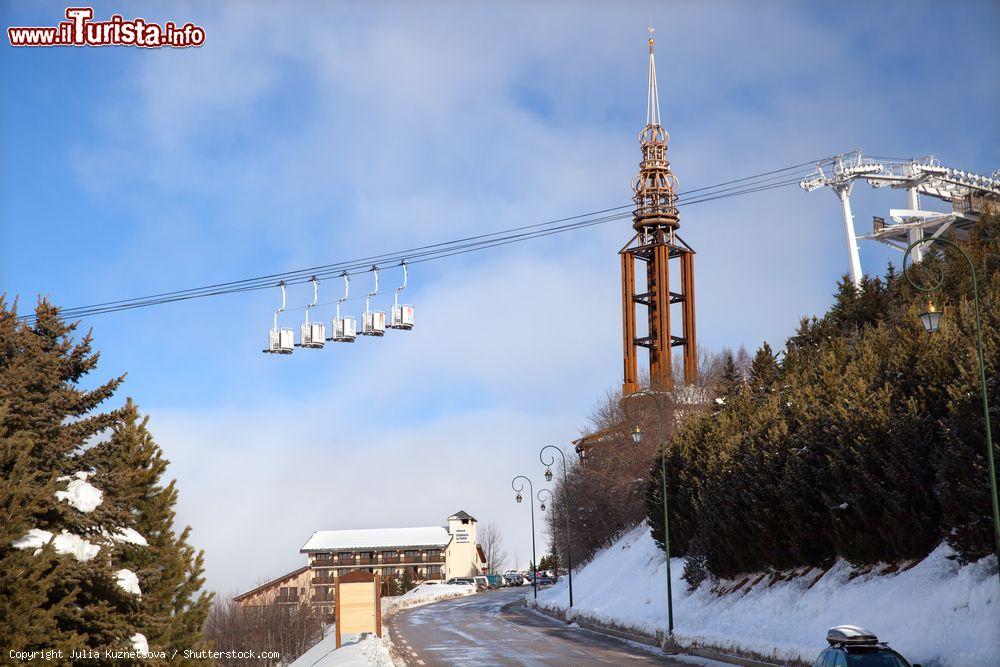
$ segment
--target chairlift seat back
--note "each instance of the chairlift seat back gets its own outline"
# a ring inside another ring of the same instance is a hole
[[[393,305],[391,312],[391,322],[389,327],[394,329],[409,330],[413,328],[414,324],[414,307],[410,305]]]
[[[325,324],[321,323],[303,323],[301,326],[300,339],[300,347],[318,349],[324,347],[325,335]]]
[[[357,335],[357,320],[353,317],[345,317],[343,318],[333,318],[332,323],[332,331],[333,335],[332,340],[336,342],[354,342]]]
[[[366,311],[363,315],[363,320],[362,335],[375,336],[383,336],[386,329],[386,321],[385,312],[381,311]]]
[[[269,330],[269,346],[266,352],[281,354],[292,354],[294,347],[294,331],[290,328],[282,328],[279,330]]]

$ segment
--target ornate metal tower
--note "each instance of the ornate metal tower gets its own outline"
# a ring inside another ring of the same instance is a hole
[[[639,136],[642,154],[639,172],[633,182],[635,208],[633,216],[633,227],[636,233],[620,252],[622,268],[624,372],[623,396],[638,391],[638,346],[649,349],[650,387],[663,390],[673,388],[672,347],[683,347],[684,379],[686,384],[694,383],[697,373],[693,259],[695,252],[675,233],[680,225],[676,202],[677,178],[672,174],[666,154],[669,135],[661,124],[655,66],[653,28],[649,28],[649,71],[646,124]],[[636,330],[636,304],[645,305],[648,317],[647,336],[639,337]],[[636,293],[635,264],[637,259],[646,263],[646,290]],[[671,307],[679,303],[681,316],[681,336],[671,334]],[[670,290],[670,267],[672,259],[678,259],[680,290],[676,292]]]

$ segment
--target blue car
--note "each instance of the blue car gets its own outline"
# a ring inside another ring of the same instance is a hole
[[[886,643],[880,642],[874,633],[863,628],[849,625],[842,625],[829,629],[827,639],[830,646],[821,653],[812,667],[922,667],[918,664],[911,664],[897,652],[889,647]]]

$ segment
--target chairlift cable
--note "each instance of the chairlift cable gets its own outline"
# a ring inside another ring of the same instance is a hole
[[[65,309],[61,311],[63,317],[74,318],[220,295],[274,288],[276,278],[290,285],[310,282],[313,277],[322,278],[342,275],[344,271],[351,273],[370,272],[372,264],[406,261],[410,265],[420,263],[594,226],[631,217],[634,204],[630,203],[590,212],[423,246],[336,263],[174,291]],[[808,166],[812,169],[816,164],[830,160],[825,158],[678,193],[677,207],[690,205],[788,186],[799,181],[802,176],[787,173]],[[19,316],[19,320],[34,321],[32,314]],[[683,196],[701,192],[689,200]]]

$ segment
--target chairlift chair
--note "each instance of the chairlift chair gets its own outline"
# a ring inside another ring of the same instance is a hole
[[[414,306],[405,304],[401,305],[398,302],[398,293],[407,287],[408,275],[406,260],[404,260],[400,263],[403,270],[403,284],[394,290],[394,303],[391,310],[391,320],[388,328],[403,330],[411,330],[414,325]]]
[[[273,328],[269,331],[268,346],[263,352],[277,354],[292,354],[294,346],[294,331],[290,328],[279,328],[278,323],[278,315],[285,309],[286,301],[285,281],[281,281],[278,286],[280,287],[282,296],[281,306],[275,311]]]
[[[376,295],[378,291],[378,267],[373,265],[372,270],[374,277],[374,291],[367,293],[365,310],[362,316],[362,327],[361,334],[368,336],[384,336],[386,328],[386,319],[384,311],[371,311],[370,304],[371,297]]]
[[[318,279],[314,276],[309,280],[313,284],[314,292],[314,299],[306,308],[305,320],[300,329],[300,340],[299,347],[314,349],[320,349],[324,347],[326,329],[324,324],[320,322],[310,322],[310,311],[316,304],[318,300]]]
[[[338,300],[336,307],[336,314],[332,321],[332,337],[327,339],[336,342],[354,342],[357,335],[357,322],[356,318],[350,316],[341,318],[340,313],[340,308],[341,304],[348,300],[350,279],[348,274],[345,270],[342,275],[345,282],[345,293],[343,297]]]

